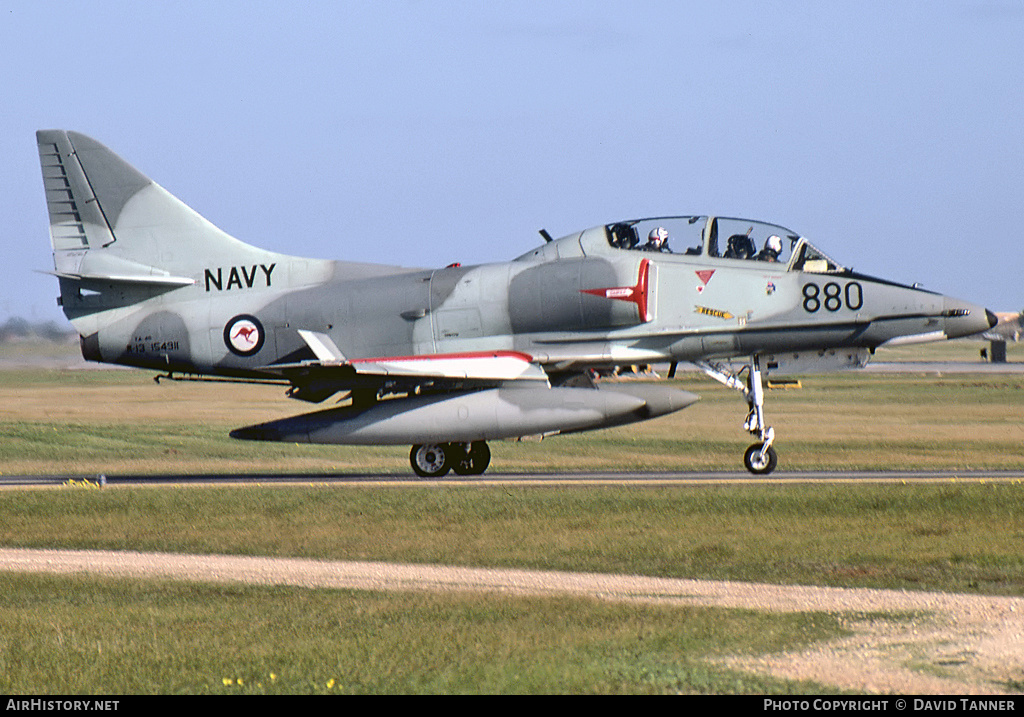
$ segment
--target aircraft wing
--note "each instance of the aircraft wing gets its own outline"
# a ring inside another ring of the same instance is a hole
[[[300,330],[300,335],[317,358],[288,364],[275,364],[262,368],[290,380],[295,386],[290,394],[296,398],[318,402],[338,391],[359,389],[394,384],[404,386],[428,386],[436,389],[487,386],[519,381],[548,382],[548,374],[527,354],[515,351],[495,351],[347,359],[327,334]]]
[[[357,374],[393,377],[432,379],[455,379],[485,381],[547,380],[548,376],[540,366],[533,363],[528,355],[511,351],[497,351],[484,353],[446,354],[354,360],[350,362]]]

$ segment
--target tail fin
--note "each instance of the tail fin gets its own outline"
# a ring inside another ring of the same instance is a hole
[[[39,130],[37,140],[50,220],[50,231],[56,275],[61,279],[61,302],[69,318],[135,303],[160,293],[196,284],[204,266],[249,262],[268,263],[282,256],[250,246],[229,236],[97,141],[78,133],[61,130]],[[82,290],[86,290],[91,300],[84,300]]]

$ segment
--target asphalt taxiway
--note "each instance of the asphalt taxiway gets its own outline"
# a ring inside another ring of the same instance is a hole
[[[450,476],[440,479],[422,479],[407,473],[383,474],[335,473],[318,474],[144,474],[21,475],[0,476],[0,488],[61,486],[95,488],[122,486],[201,485],[328,485],[364,487],[379,486],[409,487],[424,486],[457,486],[474,487],[497,486],[624,486],[663,486],[785,484],[807,483],[820,484],[855,483],[980,483],[989,482],[1012,483],[1024,481],[1024,470],[953,470],[859,471],[837,470],[833,471],[778,471],[768,476],[756,476],[744,471],[629,472],[527,473],[489,473],[482,476]]]

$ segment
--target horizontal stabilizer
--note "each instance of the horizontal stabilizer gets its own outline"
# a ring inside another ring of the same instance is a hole
[[[72,281],[93,282],[116,284],[126,284],[165,287],[181,287],[193,285],[197,282],[193,278],[155,275],[124,275],[102,274],[74,274],[62,272],[41,272]]]

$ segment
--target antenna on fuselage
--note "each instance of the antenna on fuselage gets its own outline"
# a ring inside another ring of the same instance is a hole
[[[548,244],[553,241],[553,239],[546,229],[543,228],[538,231]]]

